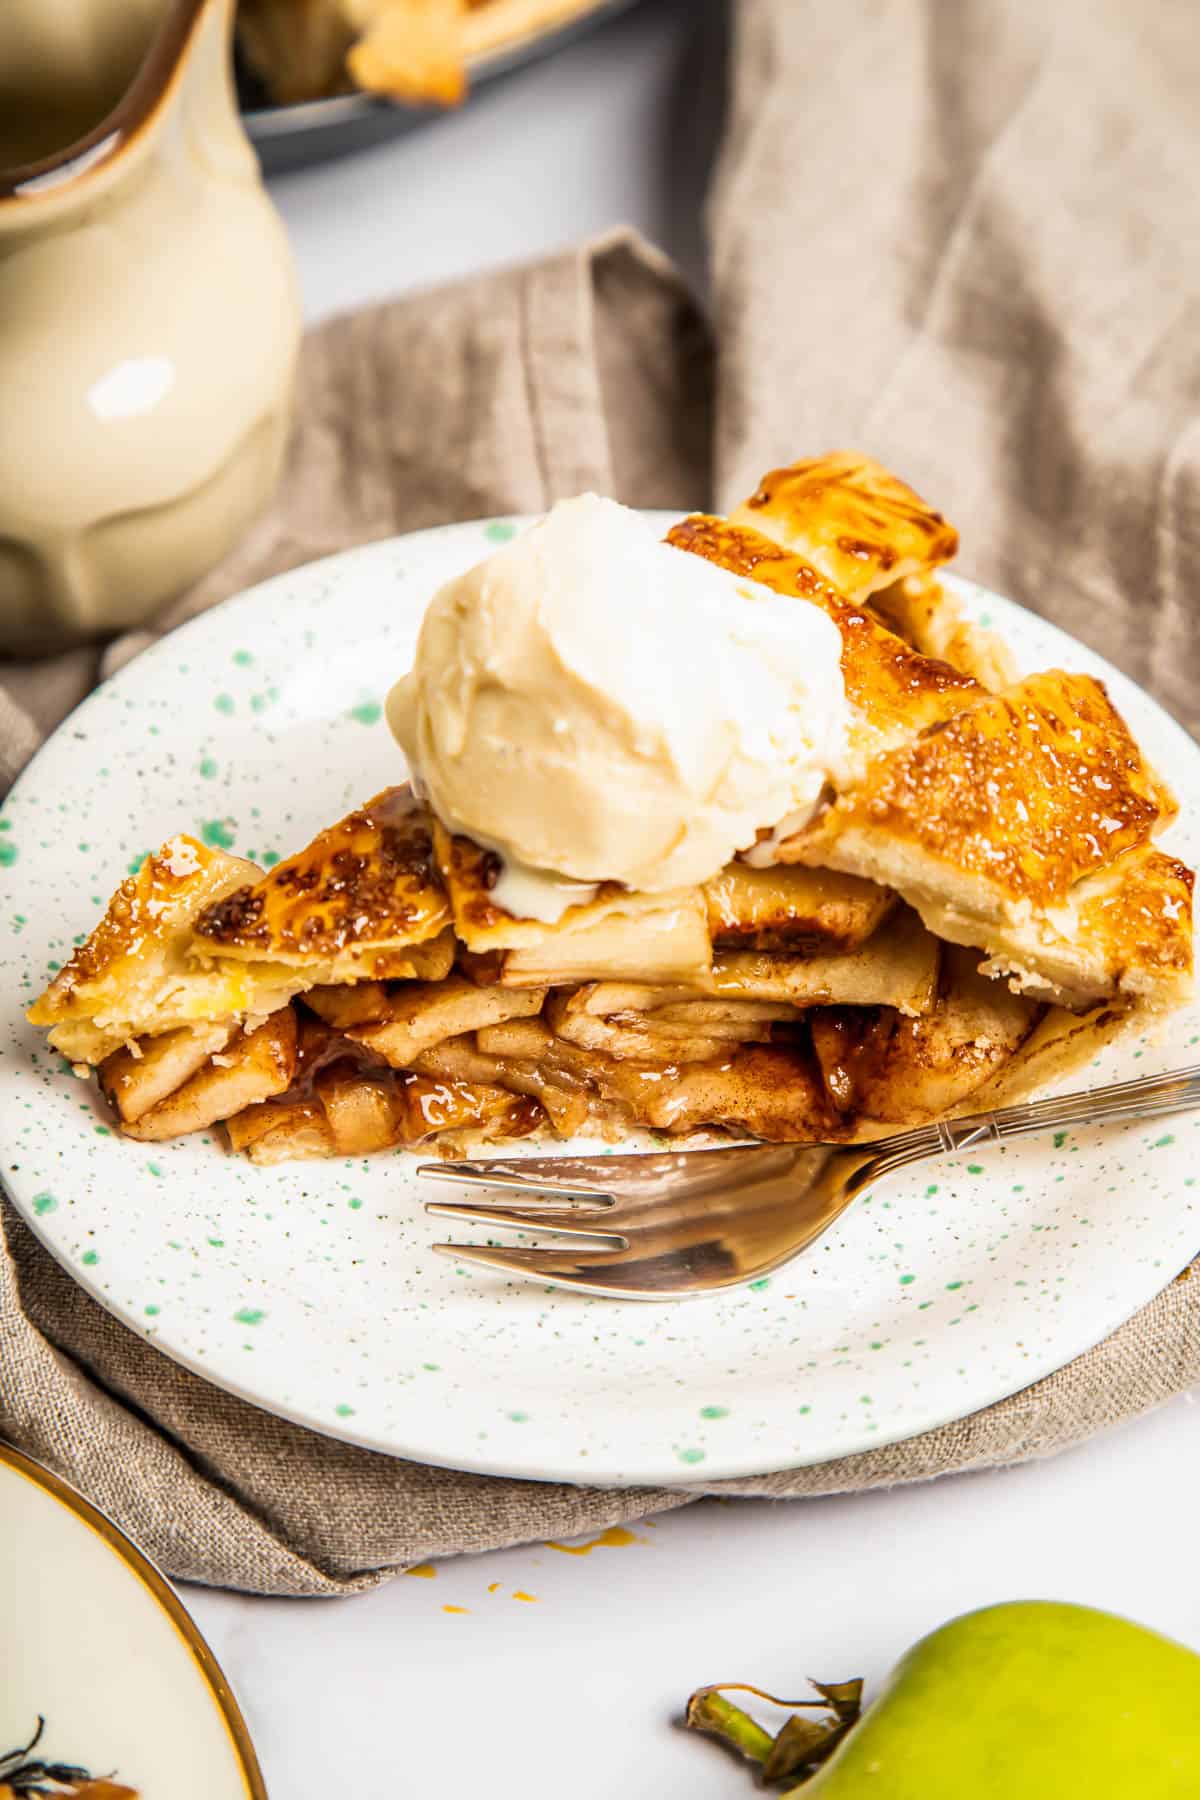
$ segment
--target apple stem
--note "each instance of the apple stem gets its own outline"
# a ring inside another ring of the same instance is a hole
[[[726,1699],[718,1689],[709,1687],[695,1691],[688,1701],[685,1720],[688,1727],[702,1731],[717,1738],[749,1760],[763,1764],[772,1753],[774,1739],[744,1711]]]

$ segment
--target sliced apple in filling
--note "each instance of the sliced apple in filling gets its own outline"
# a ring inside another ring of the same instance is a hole
[[[124,1124],[131,1124],[175,1092],[210,1062],[212,1055],[225,1049],[235,1028],[222,1023],[187,1026],[139,1040],[110,1054],[98,1068],[101,1090]]]
[[[947,946],[936,1005],[922,1016],[907,1018],[890,1008],[822,1009],[812,1020],[812,1039],[829,1097],[841,1113],[894,1124],[911,1124],[948,1114],[1013,1058],[1041,1019],[1044,1008],[978,972],[978,953]]]
[[[892,891],[860,878],[840,876],[830,871],[778,864],[760,869],[735,860],[704,884],[703,890],[712,940],[715,949],[749,949],[802,953],[854,949],[872,936],[896,902]]]
[[[586,1049],[600,1051],[617,1058],[661,1066],[718,1059],[738,1043],[770,1042],[773,1024],[799,1019],[794,1007],[754,1002],[678,1002],[664,1012],[606,1011],[602,984],[553,995],[547,1007],[546,1020],[557,1037]]]
[[[386,1015],[374,1023],[349,1027],[345,1034],[395,1067],[408,1067],[422,1050],[450,1037],[510,1019],[527,1018],[540,1012],[546,990],[510,991],[495,987],[480,987],[463,976],[452,976],[441,982],[405,984],[391,997]]]
[[[478,1050],[491,1056],[537,1061],[553,1040],[553,1033],[543,1019],[539,1018],[514,1019],[478,1028],[473,1035]]]
[[[649,981],[695,979],[709,969],[712,954],[704,901],[698,888],[659,894],[634,893],[615,883],[602,883],[591,900],[568,908],[556,923],[517,917],[497,905],[491,895],[502,865],[495,854],[434,822],[434,852],[449,894],[456,934],[474,958],[498,956],[493,975],[507,986],[534,987],[592,979],[640,977]]]
[[[288,1090],[296,1070],[297,1026],[295,1012],[285,1006],[254,1030],[239,1036],[189,1078],[178,1089],[125,1124],[127,1134],[138,1139],[155,1141],[201,1130],[246,1108]]]
[[[547,1069],[544,1061],[555,1039],[547,1030],[536,1045],[522,1044],[517,1053],[482,1049],[473,1033],[451,1039],[422,1053],[414,1062],[415,1071],[431,1079],[487,1086],[496,1085],[539,1102],[558,1135],[568,1136],[580,1130],[599,1113],[582,1081]]]
[[[525,1136],[543,1121],[541,1107],[507,1089],[483,1083],[424,1078],[416,1074],[373,1076],[362,1071],[346,1072],[333,1067],[318,1077],[311,1096],[291,1096],[250,1106],[227,1121],[231,1144],[259,1166],[304,1159],[359,1155],[420,1142],[448,1131],[479,1131],[500,1138]]]
[[[787,1002],[796,1007],[813,1008],[832,1005],[887,1005],[907,1014],[922,1014],[934,1004],[939,962],[939,942],[911,909],[903,906],[890,915],[886,924],[866,943],[847,953],[802,957],[750,952],[720,952],[714,958],[712,986],[717,994],[741,999]]]
[[[707,983],[713,959],[705,905],[699,888],[660,894],[639,894],[620,890],[598,917],[569,929],[560,929],[536,943],[506,952],[500,978],[505,986],[558,986],[596,979],[639,979],[655,983]]]
[[[811,1049],[805,1044],[781,1046],[735,1045],[710,1061],[650,1066],[557,1040],[541,1064],[546,1075],[554,1079],[572,1077],[605,1101],[621,1108],[632,1123],[676,1135],[711,1125],[769,1139],[820,1139],[836,1132],[836,1120]]]

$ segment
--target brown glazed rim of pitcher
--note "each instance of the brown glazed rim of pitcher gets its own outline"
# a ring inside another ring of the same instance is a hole
[[[21,166],[0,169],[0,203],[28,203],[51,193],[57,194],[108,167],[145,132],[171,92],[186,49],[200,17],[211,0],[176,0],[160,25],[134,79],[114,108],[88,133],[49,157]]]

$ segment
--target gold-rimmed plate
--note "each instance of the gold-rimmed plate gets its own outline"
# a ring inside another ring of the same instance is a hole
[[[242,1714],[215,1659],[171,1585],[122,1531],[59,1477],[0,1441],[0,1756],[30,1740],[40,1715],[46,1722],[34,1755],[46,1761],[87,1768],[95,1777],[110,1776],[146,1800],[266,1800],[266,1790]]]

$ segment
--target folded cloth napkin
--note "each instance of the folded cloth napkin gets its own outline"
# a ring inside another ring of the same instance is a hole
[[[968,527],[971,569],[1101,645],[1188,717],[1198,658],[1181,597],[1200,557],[1200,439],[1184,416],[1200,386],[1200,334],[1189,331],[1183,272],[1198,264],[1186,176],[1200,155],[1189,105],[1199,51],[1159,8],[1152,25],[1109,0],[1052,8],[1026,0],[870,0],[846,40],[820,0],[748,0],[741,10],[734,108],[712,221],[721,351],[712,423],[713,359],[707,327],[668,265],[627,232],[545,262],[363,312],[313,331],[303,352],[296,433],[286,477],[272,509],[236,553],[157,622],[161,631],[255,580],[353,543],[456,518],[540,509],[588,486],[635,504],[685,509],[710,497],[709,445],[715,445],[717,499],[738,499],[771,461],[843,443],[889,459]],[[1097,1349],[1006,1402],[913,1440],[812,1468],[730,1483],[618,1492],[475,1477],[360,1451],[268,1416],[184,1371],[89,1301],[8,1208],[0,1214],[0,1432],[83,1488],[176,1576],[267,1593],[342,1594],[432,1557],[593,1530],[718,1491],[782,1498],[853,1491],[1047,1456],[1159,1403],[1200,1379],[1200,1263]],[[156,634],[138,633],[107,648],[3,671],[0,754],[10,776],[82,693]]]
[[[1196,227],[1195,173],[1200,164],[1200,35],[1193,6],[1096,0],[864,0],[850,9],[813,0],[741,0],[731,121],[712,204],[713,276],[722,330],[716,444],[717,500],[723,505],[751,493],[761,471],[807,447],[855,446],[880,457],[965,528],[968,572],[1088,642],[1154,693],[1193,731],[1200,729],[1200,243]]]

